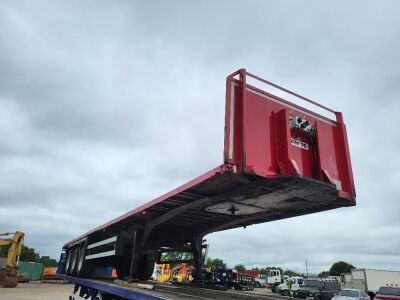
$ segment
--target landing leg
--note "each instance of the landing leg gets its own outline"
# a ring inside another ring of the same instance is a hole
[[[195,283],[196,281],[198,282],[202,281],[202,270],[203,266],[202,247],[202,238],[204,237],[200,236],[202,237],[197,237],[192,243],[192,248],[194,252],[194,273],[193,275]]]
[[[131,257],[130,271],[129,274],[128,281],[132,280],[137,278],[137,260],[138,256],[137,238],[137,228],[135,228],[133,234],[133,241]]]

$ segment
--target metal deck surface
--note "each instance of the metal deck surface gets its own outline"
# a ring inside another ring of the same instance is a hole
[[[189,183],[93,230],[81,237],[91,234],[95,236],[97,232],[104,238],[104,228],[111,234],[127,230],[135,224],[144,224],[162,218],[162,226],[155,227],[149,238],[149,245],[153,241],[161,242],[166,246],[174,241],[191,240],[199,234],[205,235],[217,231],[297,216],[349,205],[349,201],[341,201],[337,198],[336,189],[334,185],[306,178],[294,177],[284,177],[273,179],[267,179],[261,176],[233,173],[227,165],[212,170]]]
[[[114,283],[110,280],[108,281],[92,279],[85,279],[63,275],[57,275],[57,276],[71,283],[93,288],[105,292],[128,299],[149,300],[158,300],[162,299],[179,300],[190,300],[194,299],[205,300],[215,300],[242,299],[257,300],[288,299],[288,297],[277,295],[266,295],[248,291],[223,290],[219,290],[188,285],[179,285],[152,283],[156,286],[154,290],[147,290],[138,288],[122,286]]]

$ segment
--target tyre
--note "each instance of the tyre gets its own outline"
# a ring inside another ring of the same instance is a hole
[[[76,270],[76,275],[80,277],[87,277],[90,273],[90,268],[88,263],[85,259],[86,255],[86,245],[82,243],[81,247],[79,247]]]
[[[73,276],[77,275],[76,274],[76,269],[77,263],[79,256],[79,247],[75,247],[72,252],[71,264],[70,273]]]
[[[282,293],[283,296],[290,296],[290,294],[288,290],[283,290]]]
[[[70,275],[71,263],[72,255],[73,249],[69,249],[67,252],[67,256],[65,265],[65,269],[64,271],[66,275]]]

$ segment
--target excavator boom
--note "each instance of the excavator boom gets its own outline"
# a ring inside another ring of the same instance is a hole
[[[5,232],[7,233],[0,233],[0,236],[8,236],[13,234],[12,238],[0,239],[0,247],[3,246],[8,247],[7,258],[3,260],[0,257],[0,287],[15,287],[17,284],[17,274],[18,264],[17,266],[18,259],[21,254],[23,245],[24,236],[23,232],[18,231],[14,233]]]

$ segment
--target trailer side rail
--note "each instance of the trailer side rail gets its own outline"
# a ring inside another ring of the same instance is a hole
[[[161,297],[149,294],[143,291],[133,290],[135,289],[120,286],[113,283],[105,282],[91,279],[87,279],[69,276],[61,274],[57,274],[57,277],[65,280],[75,285],[75,289],[80,288],[78,287],[84,288],[86,295],[81,296],[89,296],[87,293],[93,294],[90,296],[98,294],[96,292],[106,293],[110,295],[120,297],[124,299],[135,300],[164,300],[169,298]]]

